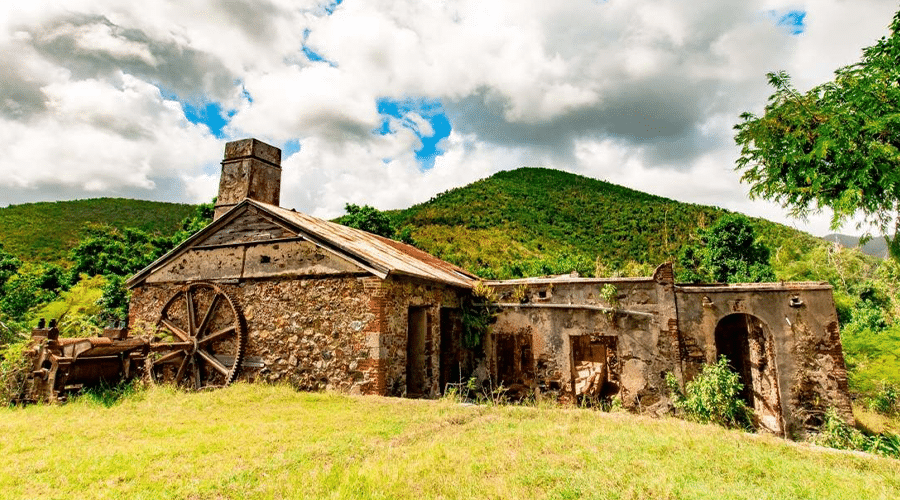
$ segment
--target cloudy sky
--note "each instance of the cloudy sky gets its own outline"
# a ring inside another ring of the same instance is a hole
[[[523,166],[549,166],[684,201],[715,205],[787,223],[820,235],[828,232],[828,215],[795,222],[771,202],[749,201],[733,165],[737,155],[732,129],[742,111],[760,112],[769,93],[764,73],[784,68],[802,90],[829,79],[835,68],[859,60],[860,50],[884,35],[898,2],[887,0],[560,0],[423,1],[419,0],[193,0],[82,0],[5,2],[0,17],[0,204],[109,196],[184,202],[209,201],[217,190],[218,172],[225,141],[253,136],[283,148],[283,205],[327,218],[339,215],[345,202],[399,209],[500,171]]]

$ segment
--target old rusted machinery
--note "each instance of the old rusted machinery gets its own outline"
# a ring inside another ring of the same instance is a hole
[[[63,400],[69,392],[101,384],[113,385],[136,376],[143,366],[150,345],[143,338],[127,338],[127,327],[105,329],[102,336],[87,338],[61,338],[54,320],[47,327],[42,319],[32,334],[32,347],[29,353],[31,360],[31,372],[27,375],[24,393],[21,398],[23,402],[54,401]]]
[[[150,343],[151,352],[147,363],[150,376],[157,380],[172,382],[197,389],[229,385],[235,379],[242,363],[246,338],[246,324],[240,308],[236,301],[220,287],[212,283],[200,282],[183,286],[173,294],[163,307]]]
[[[157,324],[140,336],[128,337],[128,327],[106,328],[102,336],[85,338],[61,338],[54,321],[47,325],[42,320],[32,333],[31,364],[21,399],[23,403],[64,400],[69,392],[103,384],[109,386],[141,376],[153,381],[167,382],[198,389],[226,386],[234,381],[242,364],[246,335],[245,320],[237,303],[217,285],[209,283],[193,283],[180,288],[163,306]]]

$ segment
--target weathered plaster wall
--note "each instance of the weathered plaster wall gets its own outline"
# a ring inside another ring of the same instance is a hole
[[[830,286],[817,283],[789,283],[721,286],[678,286],[676,291],[682,346],[683,367],[688,380],[698,373],[703,363],[715,361],[717,352],[715,332],[721,321],[732,314],[748,314],[760,320],[773,341],[772,361],[775,365],[781,410],[784,420],[784,433],[798,434],[820,423],[822,415],[829,406],[834,406],[847,420],[852,420],[846,373],[840,340],[838,322]]]
[[[573,337],[590,336],[594,341],[609,344],[614,351],[610,364],[610,377],[619,387],[618,394],[624,406],[662,412],[668,409],[668,398],[664,380],[665,372],[674,370],[672,343],[668,329],[669,320],[674,310],[670,287],[651,278],[624,279],[557,279],[498,282],[490,284],[500,296],[500,303],[523,302],[504,306],[494,326],[488,351],[492,374],[496,376],[504,368],[497,363],[505,357],[500,350],[505,345],[514,345],[503,336],[527,337],[530,341],[533,380],[518,379],[536,392],[569,399],[573,396]],[[602,300],[601,289],[606,285],[615,286],[618,296],[616,305]],[[590,306],[615,308],[616,312],[593,311]]]

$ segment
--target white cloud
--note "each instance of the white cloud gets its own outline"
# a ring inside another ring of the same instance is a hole
[[[802,89],[829,79],[833,70],[858,58],[860,49],[884,34],[897,5],[889,0],[788,0],[548,2],[541,0],[461,0],[441,2],[386,0],[343,3],[328,16],[318,0],[229,0],[132,2],[127,0],[72,0],[64,3],[36,0],[0,8],[0,138],[8,147],[0,162],[0,183],[9,190],[0,203],[57,197],[120,194],[182,201],[205,201],[216,189],[217,169],[224,140],[252,135],[279,145],[299,139],[300,151],[285,159],[283,204],[320,215],[336,216],[346,202],[367,203],[384,208],[403,207],[499,170],[526,165],[545,165],[590,175],[680,200],[714,204],[786,221],[783,210],[768,203],[746,200],[747,188],[732,167],[737,154],[730,129],[742,110],[760,111],[768,95],[764,73],[787,68]],[[434,128],[416,109],[389,121],[389,133],[382,136],[378,98],[441,100],[454,127],[432,169],[423,170],[413,154]],[[189,123],[175,98],[199,106],[213,100],[233,115],[222,139],[213,138],[204,126]],[[770,13],[805,10],[805,33],[793,37]],[[309,61],[304,46],[326,60]],[[819,221],[801,226],[824,233]]]

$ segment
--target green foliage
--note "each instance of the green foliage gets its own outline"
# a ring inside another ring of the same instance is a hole
[[[131,228],[118,229],[107,225],[88,224],[82,229],[81,238],[76,246],[71,250],[69,255],[73,265],[73,272],[90,276],[101,275],[112,275],[127,276],[145,267],[174,247],[177,243],[173,238],[149,234],[140,230]]]
[[[598,257],[595,264],[594,276],[599,278],[604,277],[612,278],[625,277],[644,277],[651,276],[654,272],[657,264],[651,263],[642,263],[631,260],[613,268],[608,265]]]
[[[130,297],[130,292],[126,287],[124,277],[112,275],[106,278],[106,282],[102,288],[101,295],[97,302],[101,309],[101,322],[105,324],[126,321],[128,316],[128,309]]]
[[[0,300],[0,312],[14,319],[21,319],[30,309],[54,299],[58,293],[67,289],[69,285],[68,274],[60,267],[54,264],[24,263],[22,267],[3,284]]]
[[[499,264],[499,268],[493,267],[484,267],[475,271],[476,274],[488,279],[511,279],[527,277],[562,275],[574,273],[579,276],[592,276],[595,268],[595,263],[588,257],[565,252],[560,254],[556,254],[538,258],[523,259]]]
[[[80,240],[68,255],[73,263],[73,272],[90,276],[103,275],[128,276],[142,269],[178,245],[211,222],[214,209],[214,203],[197,205],[191,214],[182,221],[178,230],[168,236],[128,227],[120,229],[104,224],[87,224],[82,228]]]
[[[110,408],[125,400],[134,398],[142,394],[145,387],[139,379],[133,379],[128,381],[124,381],[114,385],[110,385],[103,382],[96,386],[90,387],[83,390],[76,396],[76,401],[82,401],[92,404]]]
[[[181,222],[178,230],[170,238],[172,247],[177,246],[194,234],[207,226],[213,221],[216,197],[209,203],[203,203],[195,206],[193,212],[188,215]]]
[[[5,250],[2,244],[0,244],[0,287],[2,287],[10,277],[17,273],[22,264],[21,260]]]
[[[892,416],[900,415],[900,386],[882,383],[881,389],[874,395],[867,400],[867,405],[870,410],[883,415]]]
[[[716,208],[689,204],[651,195],[587,177],[545,168],[521,168],[498,173],[491,177],[441,194],[427,202],[390,214],[397,225],[410,227],[417,246],[436,256],[470,270],[487,279],[503,279],[539,275],[564,274],[576,271],[582,276],[593,276],[598,259],[610,275],[631,275],[647,269],[651,272],[659,263],[674,260],[680,248],[691,242],[691,235],[729,212]],[[787,227],[759,219],[751,219],[757,236],[773,248],[789,240],[808,249],[820,245],[822,241]]]
[[[775,276],[769,263],[770,250],[756,238],[753,226],[748,218],[739,214],[727,214],[720,217],[710,228],[698,230],[699,244],[684,246],[679,255],[679,280],[689,282],[722,282],[726,283],[774,281]]]
[[[153,234],[171,234],[179,229],[182,221],[196,210],[193,205],[110,198],[25,204],[0,208],[0,234],[8,251],[24,261],[61,262],[66,260],[69,250],[77,243],[81,229],[87,223],[106,225],[122,230],[127,227]]]
[[[752,428],[752,413],[740,395],[743,388],[739,375],[730,369],[727,358],[722,356],[716,363],[705,365],[700,374],[686,384],[683,393],[672,373],[666,373],[666,381],[672,393],[675,407],[684,413],[687,418],[702,423],[714,423],[725,427],[748,429]]]
[[[843,328],[841,336],[845,357],[849,371],[848,375],[851,390],[859,394],[874,394],[883,382],[892,385],[900,385],[900,325],[896,325],[880,330],[872,330],[851,322]]]
[[[213,204],[202,204],[194,208],[171,236],[163,236],[136,228],[119,229],[110,225],[91,223],[81,229],[81,239],[69,253],[73,268],[67,271],[57,264],[28,262],[23,264],[14,257],[0,249],[0,311],[8,320],[21,321],[42,317],[58,319],[62,333],[70,335],[86,335],[94,333],[101,322],[124,319],[127,314],[127,293],[124,287],[124,277],[146,266],[211,221]],[[69,292],[73,279],[87,280]],[[52,212],[56,204],[36,204]],[[157,213],[150,209],[146,219],[152,222]],[[106,206],[105,200],[91,200],[101,206]],[[69,208],[77,212],[82,203]],[[27,214],[37,217],[31,206]],[[116,220],[114,210],[109,220]],[[144,204],[138,203],[137,207],[149,208]],[[139,219],[139,215],[131,214],[132,219]],[[155,224],[146,223],[141,225],[151,227]],[[100,318],[101,308],[105,315]],[[134,206],[126,201],[125,206]]]
[[[890,24],[890,34],[864,50],[861,62],[836,70],[834,80],[820,85],[803,94],[794,89],[787,74],[782,72],[768,74],[769,83],[774,89],[762,116],[742,113],[735,140],[743,148],[736,168],[743,171],[743,180],[751,184],[751,195],[777,201],[799,216],[828,206],[833,212],[833,227],[859,213],[886,234],[895,234],[900,226],[897,209],[900,198],[900,183],[896,175],[900,167],[900,78],[900,11]],[[891,238],[889,244],[892,255],[900,260],[900,241]]]
[[[67,291],[60,293],[56,299],[35,310],[29,315],[31,319],[41,318],[57,320],[61,335],[71,337],[90,336],[99,332],[97,317],[101,311],[101,307],[98,303],[107,284],[106,278],[102,276],[88,277],[83,275],[81,280]]]
[[[26,355],[28,348],[28,343],[19,339],[20,341],[4,345],[0,345],[0,406],[7,405],[21,397],[24,389],[25,380],[29,366],[29,360]]]
[[[900,458],[900,436],[888,433],[869,435],[846,424],[836,413],[832,407],[826,411],[824,422],[816,435],[812,436],[811,441],[819,445],[837,449],[864,451],[894,458]]]
[[[499,310],[496,305],[498,298],[493,289],[479,281],[474,286],[470,296],[461,303],[461,320],[463,328],[462,345],[468,349],[479,349],[483,344],[485,338],[490,332],[491,325],[495,322]]]
[[[389,217],[384,213],[368,205],[359,206],[347,203],[345,207],[346,214],[335,220],[338,223],[388,238],[393,238],[395,234],[395,229]]]
[[[615,308],[619,307],[619,294],[618,290],[614,284],[608,283],[600,287],[600,298],[607,304],[611,307]]]

